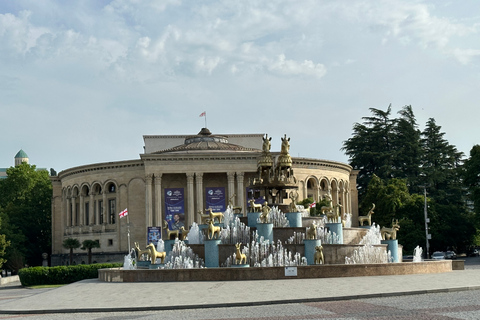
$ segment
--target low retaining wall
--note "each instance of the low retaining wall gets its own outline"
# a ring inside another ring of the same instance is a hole
[[[389,275],[418,274],[452,272],[452,262],[448,260],[443,261],[433,261],[409,263],[368,264],[346,265],[323,265],[288,267],[230,268],[177,269],[161,269],[157,270],[151,269],[123,270],[123,268],[99,269],[99,280],[107,282],[164,282],[187,281],[229,281],[252,280],[296,279],[317,278],[346,277]]]

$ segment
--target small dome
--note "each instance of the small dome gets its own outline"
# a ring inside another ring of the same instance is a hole
[[[20,158],[28,158],[28,156],[22,149],[15,155],[15,159]]]

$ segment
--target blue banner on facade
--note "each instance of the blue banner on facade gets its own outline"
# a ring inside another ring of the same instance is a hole
[[[147,245],[151,243],[153,243],[155,246],[156,247],[158,242],[161,238],[161,227],[148,227],[147,241]]]
[[[184,226],[185,215],[184,194],[184,188],[165,188],[165,208],[166,206],[165,215],[165,219],[168,223],[170,230],[176,230],[183,226]]]
[[[206,189],[205,187],[206,193],[206,209],[211,208],[213,212],[224,212],[226,209],[226,205],[225,188],[223,187],[207,187]]]

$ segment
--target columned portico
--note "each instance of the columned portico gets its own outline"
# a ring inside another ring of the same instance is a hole
[[[147,174],[145,178],[146,194],[146,225],[147,227],[152,226],[153,226],[153,216],[152,195],[152,183],[153,175],[151,174]]]
[[[241,206],[243,211],[246,212],[246,203],[244,197],[244,188],[245,190],[244,183],[244,172],[236,172],[237,180],[237,201],[236,205],[239,206]]]

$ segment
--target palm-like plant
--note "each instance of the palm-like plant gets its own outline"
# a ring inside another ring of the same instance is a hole
[[[70,250],[70,265],[72,265],[73,261],[73,249],[76,249],[80,247],[80,243],[78,239],[72,238],[68,238],[63,241],[63,247]]]
[[[92,249],[95,248],[100,248],[100,245],[98,240],[84,240],[82,243],[82,250],[88,250],[88,264],[91,264],[92,262]]]

